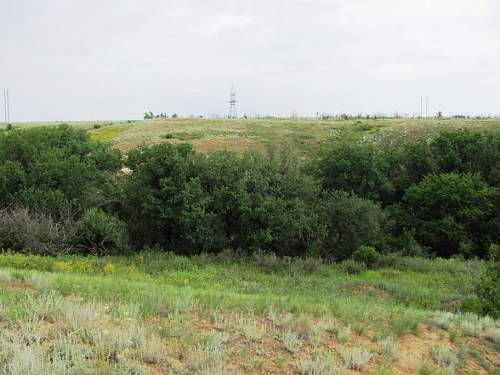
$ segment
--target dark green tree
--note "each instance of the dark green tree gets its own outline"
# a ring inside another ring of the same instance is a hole
[[[386,201],[393,193],[394,187],[387,175],[388,164],[380,151],[376,149],[373,145],[365,144],[341,144],[329,147],[322,152],[318,161],[317,170],[317,176],[320,180],[324,189],[333,191],[336,190],[351,192],[361,197],[377,201]]]
[[[410,187],[406,192],[401,204],[397,219],[401,226],[413,232],[418,242],[431,248],[437,255],[447,257],[460,253],[465,256],[477,256],[484,257],[490,244],[500,240],[500,224],[498,207],[500,203],[500,189],[487,186],[478,174],[460,174],[454,172],[437,175],[428,175],[421,182]]]
[[[359,246],[374,244],[378,241],[381,234],[380,226],[382,219],[382,215],[380,207],[371,201],[342,192],[328,195],[324,201],[324,219],[327,225],[327,236],[322,245],[322,255],[326,258],[334,260],[343,260],[349,258]]]

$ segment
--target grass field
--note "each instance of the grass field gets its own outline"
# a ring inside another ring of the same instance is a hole
[[[397,259],[390,267],[347,275],[348,268],[342,265],[325,265],[313,260],[284,260],[262,255],[242,261],[223,255],[186,258],[168,254],[143,253],[133,256],[99,258],[69,257],[54,258],[4,254],[0,256],[0,374],[321,374],[498,374],[500,370],[500,322],[467,314],[453,313],[473,292],[473,276],[485,265],[480,261]]]
[[[443,130],[462,128],[469,128],[473,130],[482,130],[487,129],[500,131],[500,119],[409,119],[341,120],[291,119],[249,119],[245,120],[173,119],[154,119],[156,120],[133,121],[70,122],[71,125],[88,130],[92,138],[112,143],[115,147],[126,152],[142,144],[150,144],[164,142],[191,142],[198,151],[205,152],[220,149],[227,149],[236,151],[251,150],[263,151],[267,148],[279,146],[292,148],[301,156],[307,156],[314,152],[323,143],[329,141],[363,141],[383,144],[409,138],[426,138]],[[13,125],[17,127],[50,126],[59,123],[19,123]],[[99,129],[93,129],[96,124]]]

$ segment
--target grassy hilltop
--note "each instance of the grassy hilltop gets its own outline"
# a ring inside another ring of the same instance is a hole
[[[196,119],[161,119],[134,121],[68,122],[72,126],[88,130],[93,139],[112,143],[118,149],[127,152],[142,144],[151,144],[165,142],[179,143],[184,142],[191,142],[197,150],[203,152],[224,149],[236,151],[251,150],[264,151],[270,147],[280,146],[293,148],[299,155],[308,156],[326,141],[362,141],[378,143],[394,142],[403,139],[429,137],[442,131],[463,128],[474,130],[491,130],[500,131],[500,119],[367,119],[339,120],[294,119],[259,119],[217,120]],[[16,123],[14,127],[54,126],[61,122],[45,123]]]
[[[280,146],[293,148],[300,155],[307,156],[325,142],[332,141],[354,141],[363,140],[371,142],[384,142],[388,139],[396,140],[400,138],[415,137],[425,137],[447,129],[465,128],[480,129],[500,129],[500,120],[414,120],[398,119],[376,120],[351,120],[277,119],[217,120],[193,119],[169,119],[165,120],[149,120],[132,123],[119,124],[90,131],[92,138],[111,142],[119,149],[126,152],[144,143],[148,144],[168,141],[173,143],[182,142],[191,142],[197,151],[206,152],[213,150],[226,149],[235,151],[252,150],[263,151],[270,147]]]

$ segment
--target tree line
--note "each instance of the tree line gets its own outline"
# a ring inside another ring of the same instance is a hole
[[[81,253],[101,255],[125,253],[151,247],[189,254],[220,251],[230,248],[246,253],[268,251],[280,256],[305,256],[337,261],[349,258],[358,250],[408,255],[449,257],[454,256],[487,258],[490,247],[500,243],[500,137],[498,133],[474,132],[463,130],[442,133],[430,140],[415,140],[380,146],[362,143],[338,143],[327,145],[311,160],[304,162],[296,158],[290,150],[271,151],[265,154],[250,152],[242,154],[220,151],[205,155],[197,152],[188,144],[162,144],[138,148],[125,156],[108,145],[91,141],[85,132],[63,125],[55,128],[17,129],[0,133],[0,248],[40,254]],[[125,165],[130,172],[122,172]]]

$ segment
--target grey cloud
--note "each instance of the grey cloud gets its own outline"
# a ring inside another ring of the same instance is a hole
[[[0,87],[10,87],[13,103],[13,115],[16,120],[106,119],[138,117],[146,109],[187,114],[224,114],[231,83],[236,83],[240,113],[311,114],[318,112],[416,112],[420,95],[430,95],[434,109],[452,113],[497,113],[500,88],[500,6],[498,0],[309,0],[261,0],[224,2],[220,0],[108,0],[3,0],[0,14]]]

